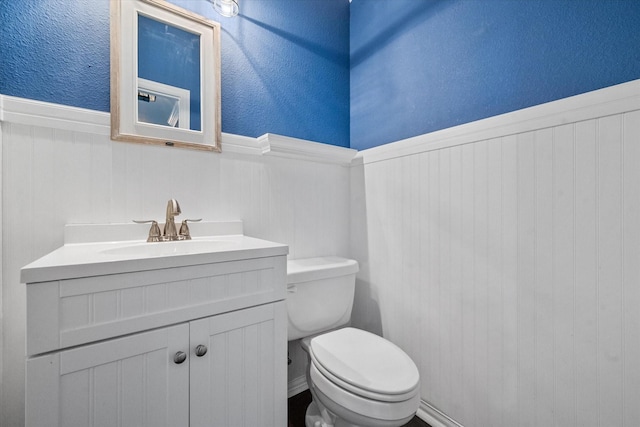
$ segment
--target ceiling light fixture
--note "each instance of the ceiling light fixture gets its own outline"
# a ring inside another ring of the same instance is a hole
[[[206,0],[211,3],[214,9],[221,15],[225,17],[233,17],[239,14],[239,0]]]

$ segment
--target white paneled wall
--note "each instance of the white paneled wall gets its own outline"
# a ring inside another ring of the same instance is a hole
[[[63,244],[63,226],[68,223],[96,223],[127,222],[133,219],[163,219],[168,198],[178,198],[185,218],[203,218],[207,220],[240,219],[244,221],[245,234],[289,244],[291,258],[332,254],[347,256],[349,244],[349,168],[341,165],[274,156],[248,155],[227,151],[220,154],[114,142],[109,139],[109,114],[11,99],[12,111],[7,111],[8,97],[6,97],[1,137],[2,147],[2,226],[3,233],[2,294],[2,374],[0,404],[0,425],[8,427],[21,426],[24,422],[25,287],[20,282],[19,271],[21,267]],[[303,148],[310,143],[298,142]]]
[[[360,153],[362,164],[352,168],[352,194],[363,193],[352,201],[352,254],[361,262],[353,324],[382,334],[405,349],[420,367],[423,409],[445,425],[455,425],[452,420],[467,427],[559,426],[640,426],[640,217],[640,84],[632,83],[501,117]]]
[[[52,120],[31,114],[30,109],[1,116],[2,170],[2,371],[0,426],[23,426],[25,291],[19,277],[19,268],[62,244],[64,223],[126,222],[132,219],[162,218],[167,198],[178,198],[185,217],[244,220],[245,234],[290,244],[290,258],[332,254],[355,257],[360,263],[353,324],[382,334],[404,348],[418,364],[422,379],[422,409],[433,425],[498,426],[640,426],[640,166],[640,85],[638,81],[365,151],[351,170],[341,165],[283,157],[242,154],[243,149],[227,150],[223,155],[111,142],[108,135],[108,114],[83,122],[86,113],[60,106]],[[304,362],[296,349],[289,380],[302,376]]]

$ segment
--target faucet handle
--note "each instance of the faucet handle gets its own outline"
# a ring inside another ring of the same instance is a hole
[[[149,231],[147,242],[159,242],[161,238],[161,234],[159,226],[156,220],[133,220],[134,223],[142,224],[147,223],[151,223],[151,227]]]
[[[191,239],[190,232],[187,222],[198,222],[202,220],[202,218],[198,219],[187,219],[183,220],[179,231],[179,235],[181,239],[185,240],[189,240]]]

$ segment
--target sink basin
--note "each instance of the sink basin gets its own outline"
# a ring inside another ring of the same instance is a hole
[[[230,249],[239,244],[231,240],[206,239],[208,240],[189,240],[151,243],[143,242],[101,250],[100,253],[104,255],[131,257],[155,257],[177,255],[182,255],[211,252],[226,249]]]
[[[65,245],[23,267],[21,271],[21,282],[26,283],[59,280],[171,268],[286,255],[289,248],[285,245],[243,235],[242,223],[238,221],[222,221],[197,223],[193,224],[192,232],[196,233],[192,240],[147,243],[144,239],[149,231],[147,224],[83,224],[69,225],[65,227]]]

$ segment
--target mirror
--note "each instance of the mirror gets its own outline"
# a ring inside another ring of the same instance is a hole
[[[215,151],[221,151],[220,68],[220,24],[161,0],[111,0],[111,136],[113,140]]]

